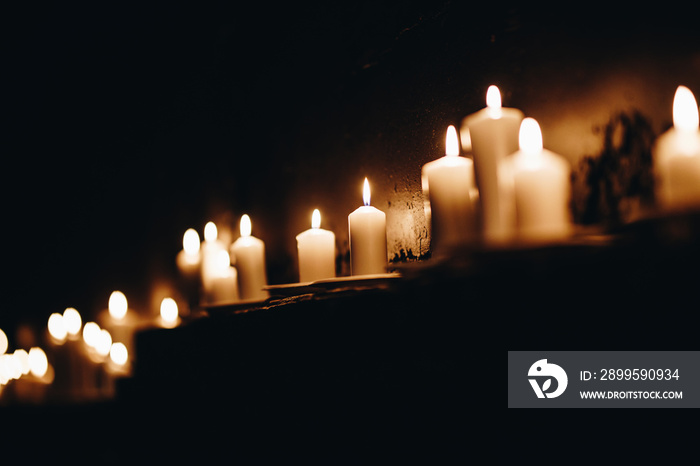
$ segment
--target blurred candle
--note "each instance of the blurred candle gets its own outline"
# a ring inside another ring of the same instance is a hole
[[[179,311],[177,303],[173,298],[167,297],[161,301],[160,308],[159,318],[161,327],[170,328],[177,326],[180,321],[179,315]]]
[[[654,151],[656,172],[659,186],[658,193],[662,205],[666,208],[678,209],[700,207],[700,132],[698,127],[699,115],[697,103],[692,92],[686,86],[679,86],[676,91],[673,104],[673,127],[658,138]]]
[[[231,247],[231,251],[237,269],[240,298],[244,300],[264,300],[269,296],[268,292],[262,288],[267,287],[267,282],[265,264],[265,247],[263,241],[251,235],[252,231],[252,224],[249,217],[246,213],[240,220],[240,231],[241,237],[234,242]]]
[[[474,161],[475,176],[479,192],[484,238],[486,243],[495,244],[502,243],[513,237],[515,219],[511,180],[499,175],[500,161],[518,150],[518,133],[523,114],[520,110],[512,108],[502,108],[500,90],[495,86],[489,86],[487,93],[487,107],[465,118],[460,126],[464,141],[470,140]]]
[[[202,245],[202,250],[201,279],[205,294],[210,291],[213,279],[218,272],[217,267],[216,259],[218,252],[225,249],[223,242],[218,240],[218,230],[216,226],[213,222],[209,222],[205,225],[204,232],[204,236],[205,240]]]
[[[509,159],[505,159],[501,162],[504,170],[512,170],[515,198],[518,235],[521,240],[540,242],[566,238],[571,232],[571,226],[569,210],[570,190],[570,168],[568,163],[560,156],[543,148],[541,131],[537,121],[531,118],[525,118],[522,122],[519,133],[519,142],[520,150]]]
[[[426,212],[431,228],[431,248],[434,253],[472,242],[475,238],[476,232],[476,220],[472,197],[472,192],[475,187],[473,161],[464,157],[459,157],[459,143],[455,127],[450,125],[447,130],[445,156],[424,165],[422,171],[422,183]]]
[[[207,302],[210,304],[229,304],[239,301],[238,280],[238,276],[236,268],[231,266],[230,254],[224,250],[219,250],[214,259],[215,268],[213,268],[210,288],[207,294]]]
[[[7,351],[8,347],[8,339],[6,335],[2,329],[0,329],[0,355],[5,353]]]
[[[301,233],[296,236],[298,253],[299,269],[300,282],[308,282],[322,279],[335,277],[335,236],[333,232],[326,230],[320,228],[321,218],[319,209],[314,209],[312,216],[312,228]]]
[[[367,178],[364,179],[363,196],[364,205],[357,209],[348,216],[351,271],[352,275],[377,274],[386,272],[387,260],[386,214],[370,205],[370,190]]]
[[[133,353],[133,337],[136,330],[141,323],[139,316],[133,310],[129,310],[126,296],[120,291],[115,291],[109,296],[107,313],[104,311],[98,315],[98,320],[99,326],[110,334],[113,341],[124,343],[132,355]],[[102,356],[106,356],[108,352],[109,348],[107,350]]]
[[[186,279],[196,279],[198,276],[201,263],[200,252],[200,239],[196,229],[190,228],[185,231],[183,238],[183,248],[178,254],[176,260],[177,265],[180,272]]]

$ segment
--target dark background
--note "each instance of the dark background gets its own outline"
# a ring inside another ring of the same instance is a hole
[[[421,165],[442,155],[444,128],[484,106],[485,89],[494,82],[502,88],[505,103],[541,120],[546,146],[563,154],[572,162],[597,150],[594,128],[622,108],[637,108],[647,115],[657,134],[670,124],[672,96],[681,82],[700,93],[700,48],[695,15],[657,5],[624,8],[605,6],[510,7],[447,2],[272,3],[254,2],[223,6],[175,6],[168,2],[141,4],[110,2],[26,6],[6,11],[3,17],[2,83],[3,138],[2,223],[3,277],[0,328],[9,329],[26,320],[43,326],[49,314],[73,305],[89,320],[106,305],[110,291],[121,288],[140,313],[156,312],[149,302],[155,282],[176,279],[175,261],[184,230],[217,218],[234,228],[242,212],[251,214],[254,234],[266,240],[270,283],[295,282],[294,235],[307,228],[311,210],[318,205],[324,213],[324,226],[336,232],[341,253],[347,240],[345,216],[361,203],[360,186],[365,175],[375,181],[374,204],[389,212],[390,257],[402,249],[420,257],[429,241],[423,219],[419,177]],[[608,98],[610,88],[623,89],[618,100]]]

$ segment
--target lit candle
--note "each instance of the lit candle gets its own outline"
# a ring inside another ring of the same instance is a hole
[[[176,301],[173,298],[167,297],[161,301],[159,317],[159,323],[161,327],[168,328],[172,328],[178,325],[180,321],[179,312],[178,306]]]
[[[386,214],[370,205],[370,190],[367,178],[364,179],[363,196],[364,205],[357,209],[348,216],[351,271],[352,275],[377,274],[386,272],[387,260]]]
[[[512,108],[502,108],[500,92],[496,86],[490,86],[487,92],[487,107],[465,118],[461,124],[462,141],[471,140],[471,148],[474,158],[476,181],[479,191],[484,238],[485,242],[492,244],[503,243],[512,237],[514,230],[514,211],[512,187],[507,179],[498,173],[501,160],[518,150],[518,130],[524,114],[519,110]]]
[[[423,194],[426,199],[425,208],[431,230],[431,248],[434,253],[472,242],[475,238],[476,232],[476,219],[471,195],[475,187],[473,161],[464,157],[459,157],[459,143],[455,127],[451,125],[447,129],[446,142],[446,156],[423,165],[422,178]]]
[[[231,266],[230,254],[224,250],[218,251],[214,260],[215,267],[213,271],[210,288],[207,294],[207,302],[210,304],[218,304],[233,303],[239,301],[238,280],[238,276],[236,268]]]
[[[676,91],[673,104],[673,127],[658,138],[654,152],[656,169],[658,180],[658,197],[664,207],[673,209],[696,208],[700,206],[700,132],[698,128],[699,119],[698,106],[693,94],[687,87],[679,86]]]
[[[238,279],[240,298],[244,300],[264,300],[269,296],[268,292],[262,288],[267,287],[267,282],[265,264],[265,247],[263,241],[251,235],[252,231],[252,224],[249,217],[246,213],[240,220],[240,231],[241,237],[234,242],[231,247],[231,251],[238,273]]]
[[[224,243],[218,239],[218,230],[216,226],[213,222],[209,222],[205,225],[204,232],[204,236],[205,240],[202,245],[202,250],[201,279],[205,294],[211,292],[212,281],[218,272],[217,259],[216,259],[218,252],[225,249]]]
[[[178,254],[176,260],[178,268],[183,276],[188,279],[192,280],[197,278],[200,270],[201,259],[200,256],[200,239],[196,229],[190,228],[185,231],[183,238],[183,248]]]
[[[519,142],[520,150],[514,154],[512,158],[502,160],[502,169],[512,171],[515,199],[518,235],[521,240],[528,242],[544,242],[566,238],[571,232],[571,224],[569,210],[570,190],[570,166],[562,157],[543,148],[542,135],[537,121],[531,118],[525,118],[522,122],[519,133]]]
[[[320,228],[321,218],[319,209],[314,209],[312,216],[312,228],[305,231],[296,236],[298,251],[299,270],[300,282],[308,282],[322,279],[335,277],[335,236],[333,232],[326,230]]]
[[[98,315],[98,322],[101,328],[109,332],[113,341],[125,343],[130,353],[133,354],[133,336],[136,329],[141,324],[141,320],[133,310],[129,310],[126,296],[120,291],[113,291],[109,298],[107,312],[104,311]],[[102,352],[98,351],[103,357],[108,354],[109,348]]]

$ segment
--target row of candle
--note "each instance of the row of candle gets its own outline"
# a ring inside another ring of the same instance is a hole
[[[432,256],[447,256],[451,250],[481,241],[490,247],[514,242],[543,243],[560,241],[569,237],[573,230],[569,207],[571,193],[569,164],[560,156],[544,148],[541,130],[536,120],[527,117],[518,109],[502,107],[500,92],[496,86],[489,86],[485,108],[465,118],[460,126],[461,146],[472,153],[473,158],[459,157],[460,139],[454,126],[448,128],[446,138],[446,155],[423,166],[421,173],[426,215],[431,232]],[[228,248],[217,241],[216,234],[205,238],[200,256],[198,233],[192,228],[186,232],[178,262],[181,272],[194,277],[200,269],[205,299],[208,303],[263,300],[267,297],[265,267],[264,242],[251,236],[250,218],[245,214],[241,219],[241,237]],[[654,150],[659,202],[666,209],[700,206],[700,133],[698,129],[698,106],[691,91],[680,85],[674,99],[673,111],[674,127],[660,137]],[[385,273],[387,265],[386,215],[371,205],[369,184],[366,178],[363,189],[364,204],[348,216],[351,274],[358,275]],[[320,228],[320,211],[314,210],[312,217],[312,228],[296,236],[300,283],[335,277],[335,234]]]
[[[9,344],[7,337],[0,329],[0,395],[9,382],[14,381],[14,395],[17,400],[33,402],[44,401],[47,387],[56,381],[54,393],[58,399],[90,399],[113,396],[115,379],[131,375],[134,351],[133,338],[136,331],[150,327],[173,328],[180,323],[178,306],[174,298],[166,297],[161,301],[159,316],[155,319],[147,319],[130,309],[125,294],[115,290],[109,297],[108,308],[99,313],[96,320],[84,323],[80,313],[73,307],[66,308],[63,313],[53,312],[48,319],[46,329],[47,354],[41,347],[35,346],[28,351],[20,348],[10,354],[6,354]]]

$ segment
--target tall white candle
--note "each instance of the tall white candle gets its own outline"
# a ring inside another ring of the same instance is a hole
[[[333,232],[326,230],[320,228],[321,221],[320,210],[314,209],[312,216],[312,228],[303,232],[296,236],[298,252],[300,282],[308,282],[322,279],[335,277],[335,236]]]
[[[531,118],[524,118],[519,133],[519,142],[520,150],[510,159],[505,159],[501,162],[502,168],[512,170],[515,198],[518,237],[525,242],[543,242],[562,239],[570,235],[571,225],[569,209],[570,191],[570,166],[562,157],[543,148],[542,135],[537,121]]]
[[[370,190],[367,178],[364,179],[363,196],[364,205],[357,209],[348,216],[350,247],[351,271],[352,275],[377,274],[386,272],[387,260],[386,214],[370,205]]]
[[[202,245],[201,250],[201,275],[202,285],[205,295],[210,292],[213,280],[218,272],[216,258],[220,250],[226,250],[224,243],[218,239],[218,230],[214,222],[209,222],[205,225],[204,232],[204,236],[205,240]]]
[[[679,86],[676,91],[673,104],[673,118],[674,126],[658,138],[654,152],[658,188],[657,193],[662,206],[668,209],[674,209],[695,208],[700,206],[700,132],[698,128],[699,119],[698,106],[693,94],[687,87]]]
[[[455,126],[449,125],[446,136],[446,156],[424,165],[422,169],[422,181],[423,193],[426,200],[425,209],[431,228],[431,247],[433,254],[442,252],[451,248],[473,242],[477,233],[476,226],[476,219],[472,196],[475,186],[473,161],[464,157],[459,157],[459,143]]]
[[[238,273],[238,281],[240,298],[244,300],[265,300],[269,295],[263,288],[267,286],[267,282],[265,264],[265,247],[263,241],[251,235],[252,229],[252,224],[248,214],[242,216],[240,223],[240,231],[241,237],[236,240],[231,247],[231,251]]]
[[[514,231],[514,208],[511,182],[505,176],[499,176],[500,161],[518,150],[518,130],[524,114],[519,110],[512,108],[502,108],[500,92],[496,86],[490,86],[487,92],[487,107],[465,118],[462,123],[461,130],[463,142],[470,139],[474,162],[476,181],[479,191],[484,239],[486,243],[495,244],[502,243],[512,238]]]

